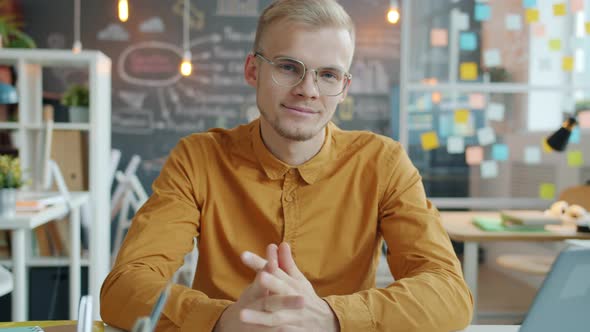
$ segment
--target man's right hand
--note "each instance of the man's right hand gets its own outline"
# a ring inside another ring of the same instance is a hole
[[[300,295],[292,295],[297,293],[293,290],[289,291],[290,286],[272,274],[278,267],[278,260],[276,252],[269,247],[267,250],[267,261],[257,273],[254,281],[244,291],[235,303],[226,308],[219,319],[213,331],[215,332],[238,331],[242,332],[253,331],[274,331],[279,329],[262,326],[255,326],[243,323],[240,317],[242,310],[246,309],[250,309],[258,311],[275,312],[283,310],[302,310],[304,307],[304,298]],[[303,331],[300,327],[288,326],[281,326],[281,331]],[[253,258],[243,255],[241,260],[247,260]]]

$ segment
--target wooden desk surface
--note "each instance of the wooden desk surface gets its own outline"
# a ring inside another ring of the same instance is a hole
[[[590,233],[584,233],[576,232],[574,228],[563,228],[558,231],[542,232],[526,232],[496,231],[484,231],[472,224],[472,219],[477,216],[494,218],[499,216],[499,212],[487,211],[463,211],[451,212],[445,211],[440,213],[443,225],[452,240],[463,242],[509,241],[533,241],[537,242],[544,241],[560,241],[572,239],[577,239],[590,240]]]

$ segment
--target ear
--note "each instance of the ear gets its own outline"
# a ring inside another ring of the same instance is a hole
[[[343,102],[347,96],[347,94],[351,84],[352,84],[352,76],[349,80],[349,81],[344,90],[340,96],[339,104]]]
[[[255,55],[251,53],[247,56],[244,67],[244,75],[245,79],[248,84],[249,85],[253,87],[257,87],[258,75],[258,64],[259,64]]]

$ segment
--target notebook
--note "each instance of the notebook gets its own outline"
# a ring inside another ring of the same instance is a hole
[[[6,327],[4,328],[0,327],[0,332],[44,332],[44,331],[41,327],[37,326],[19,326],[17,327]]]
[[[510,231],[529,232],[549,232],[542,227],[522,225],[515,224],[509,225],[503,223],[501,218],[479,217],[473,217],[472,223],[479,228],[485,231],[494,232]]]
[[[574,248],[562,251],[554,263],[537,294],[521,326],[519,332],[553,332],[557,331],[578,332],[589,332],[588,316],[590,303],[590,248]]]

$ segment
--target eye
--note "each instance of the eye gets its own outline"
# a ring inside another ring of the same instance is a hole
[[[343,75],[340,71],[332,69],[320,69],[319,74],[320,78],[327,81],[341,81]]]
[[[300,75],[302,71],[301,65],[296,62],[288,60],[279,60],[274,63],[276,63],[276,67],[280,72],[288,74],[295,74]]]

